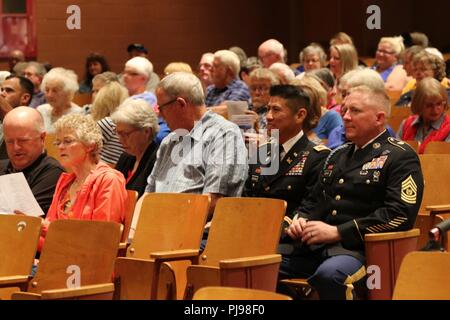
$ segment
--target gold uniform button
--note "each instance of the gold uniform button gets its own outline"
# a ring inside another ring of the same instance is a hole
[[[331,214],[333,215],[331,216],[336,216],[337,215],[337,211],[335,210],[333,210]]]
[[[344,182],[344,179],[340,178],[342,179],[339,179],[338,183],[341,184],[345,183]]]
[[[292,188],[290,184],[287,188],[287,190],[291,190]]]
[[[339,195],[338,194],[335,198],[336,202],[337,201],[341,200],[341,196]]]
[[[269,186],[265,188],[265,191],[269,191],[270,190],[270,186]]]
[[[366,184],[370,184],[370,180],[368,178],[366,181]]]

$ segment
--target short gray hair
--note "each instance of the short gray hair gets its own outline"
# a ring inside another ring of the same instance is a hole
[[[66,69],[61,67],[57,67],[52,69],[45,75],[41,84],[41,91],[45,92],[45,87],[46,89],[47,82],[52,81],[58,82],[62,85],[63,91],[73,94],[79,90],[78,79],[76,73],[72,70]]]
[[[126,62],[125,67],[127,67],[135,69],[138,73],[147,77],[149,80],[153,72],[153,66],[152,64],[147,58],[138,56],[131,59],[130,59]]]
[[[127,99],[118,107],[114,113],[112,113],[111,118],[115,124],[120,123],[124,123],[139,129],[151,128],[153,136],[156,136],[159,131],[158,119],[156,114],[153,109],[145,100],[139,99]]]
[[[349,94],[356,92],[362,94],[366,97],[366,101],[371,105],[379,109],[383,110],[386,114],[386,121],[390,116],[391,110],[390,101],[385,90],[378,90],[365,85],[362,85],[351,88],[349,91]]]
[[[250,80],[254,78],[255,79],[261,80],[261,79],[270,81],[271,85],[276,85],[280,84],[280,82],[277,76],[273,71],[266,68],[257,68],[250,72],[249,76]]]
[[[240,68],[240,61],[238,56],[233,52],[229,50],[219,50],[214,53],[214,58],[218,58],[221,62],[224,65],[230,68],[234,75],[235,76],[239,75]]]
[[[33,67],[35,71],[35,73],[39,76],[43,77],[47,72],[43,64],[40,63],[35,61],[31,61],[29,62],[28,62],[25,69],[29,67]]]
[[[268,68],[277,75],[279,79],[282,84],[288,84],[295,79],[295,74],[293,70],[287,65],[283,63],[279,62],[275,62]]]
[[[304,58],[308,55],[317,55],[319,58],[321,67],[325,66],[327,62],[327,56],[325,52],[322,47],[318,44],[314,43],[312,43],[306,47],[301,51],[299,55],[299,59],[300,63],[303,63]]]
[[[347,86],[349,88],[360,86],[366,86],[374,90],[383,91],[385,90],[385,84],[382,78],[379,73],[374,70],[366,68],[367,69],[357,69],[350,71],[344,75],[342,77],[340,81],[339,88],[340,90],[344,89],[343,86]]]
[[[172,98],[181,97],[187,100],[192,104],[196,106],[204,105],[204,94],[201,82],[194,74],[185,72],[175,72],[162,79],[160,83],[157,85],[157,89],[162,89],[164,92],[166,94]]]
[[[83,144],[88,145],[95,145],[95,149],[91,154],[91,158],[96,162],[98,162],[100,157],[100,152],[103,146],[102,135],[101,130],[97,123],[93,120],[91,116],[88,116],[81,114],[74,113],[76,114],[69,114],[63,116],[54,123],[55,132],[57,133],[63,131],[70,130],[74,132],[77,139],[79,139]]]

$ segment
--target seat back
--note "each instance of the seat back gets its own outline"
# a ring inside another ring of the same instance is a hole
[[[435,205],[447,205],[450,201],[450,186],[448,182],[450,181],[450,166],[446,164],[450,163],[450,154],[423,154],[419,156],[425,185],[423,197],[420,211],[424,212],[426,206]]]
[[[411,111],[409,107],[399,107],[393,106],[391,109],[391,114],[388,120],[388,123],[395,132],[397,132],[400,126],[401,122],[409,116],[411,115]],[[393,99],[392,96],[391,99]],[[393,105],[393,103],[390,104]]]
[[[29,275],[30,274],[36,252],[41,226],[41,218],[21,215],[14,215],[0,214],[0,276],[25,275]]]
[[[410,252],[404,259],[399,272],[393,296],[393,300],[450,300],[450,253],[444,252],[417,252]]]
[[[278,199],[260,198],[222,198],[217,201],[205,249],[200,258],[199,265],[219,266],[219,261],[225,259],[230,259],[262,255],[275,254],[278,242],[280,237],[281,227],[286,208],[286,202]]]
[[[150,193],[144,195],[141,203],[136,205],[136,211],[139,210],[138,220],[135,233],[132,241],[127,251],[127,256],[135,258],[149,259],[149,254],[156,251],[164,251],[199,248],[204,227],[209,209],[210,199],[208,195],[188,194],[164,193]]]
[[[91,104],[92,102],[92,95],[89,93],[76,93],[73,98],[72,102],[80,106],[83,106],[87,104]]]
[[[28,292],[39,293],[44,290],[67,288],[79,285],[91,285],[112,282],[112,275],[116,256],[121,235],[120,224],[113,222],[77,220],[56,220],[50,224],[40,258],[36,276],[31,281],[28,288]]]
[[[431,141],[426,145],[424,153],[427,154],[450,154],[450,144],[449,142],[439,141]]]
[[[425,247],[429,240],[429,236],[428,234],[431,229],[437,224],[443,221],[444,220],[442,216],[438,215],[431,215],[428,213],[419,213],[416,220],[415,224],[415,228],[419,229],[420,230],[420,234],[417,245],[417,250],[419,250]]]
[[[412,150],[413,148],[415,152],[418,153],[419,147],[419,142],[414,140],[408,140],[403,142],[407,143],[410,147],[411,146]]]
[[[134,190],[127,190],[127,202],[125,207],[124,222],[124,228],[122,233],[121,242],[127,242],[128,240],[129,235],[134,212],[138,195],[138,192]]]
[[[374,274],[375,279],[373,288],[369,286],[368,295],[369,300],[391,300],[400,266],[405,256],[410,252],[416,250],[417,246],[417,241],[420,233],[418,229],[413,229],[408,231],[377,234],[365,234],[365,241],[366,265],[368,271],[369,277],[372,272],[376,272],[379,274]],[[368,282],[371,282],[369,278]]]
[[[194,293],[193,300],[292,300],[292,298],[286,295],[276,293],[269,291],[253,289],[246,288],[226,287],[203,287],[198,290]]]
[[[47,155],[56,159],[59,160],[59,154],[58,147],[54,145],[54,142],[56,138],[56,136],[55,134],[47,133],[45,139],[44,143],[44,147],[47,153]]]
[[[390,100],[391,104],[391,105],[395,105],[395,104],[399,99],[401,95],[402,91],[395,91],[389,90],[386,92]]]

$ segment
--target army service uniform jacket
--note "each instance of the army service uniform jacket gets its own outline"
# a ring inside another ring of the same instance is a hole
[[[364,261],[364,234],[409,230],[413,227],[421,204],[424,186],[422,173],[418,156],[408,144],[391,137],[386,131],[364,148],[355,152],[355,145],[351,143],[345,144],[332,152],[326,160],[320,175],[320,181],[315,191],[316,208],[307,216],[303,213],[299,214],[311,220],[321,220],[328,224],[336,226],[341,237],[341,243],[326,246],[328,256],[340,254],[348,254]]]
[[[268,175],[264,175],[264,169],[272,165],[274,161],[279,161],[279,154],[275,154],[278,147],[274,143],[261,146],[258,151],[258,164],[249,164],[249,176],[245,187],[244,196],[253,197],[275,198],[285,200],[287,203],[286,215],[292,218],[294,209],[305,206],[304,210],[312,210],[308,206],[306,198],[311,197],[314,186],[318,181],[319,173],[330,150],[324,146],[320,145],[316,145],[308,140],[307,136],[304,134],[292,147],[279,164],[279,167],[275,174]],[[259,156],[265,157],[267,161],[262,161]],[[260,152],[262,148],[266,148],[267,152]]]

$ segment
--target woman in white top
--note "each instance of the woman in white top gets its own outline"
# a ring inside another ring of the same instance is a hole
[[[54,129],[53,125],[61,116],[68,114],[81,112],[82,110],[79,106],[72,102],[75,92],[77,92],[79,87],[78,83],[77,76],[73,71],[62,68],[52,68],[44,77],[41,85],[41,89],[45,94],[45,96],[48,103],[38,106],[37,109],[41,114],[44,120],[46,133],[53,133]]]

